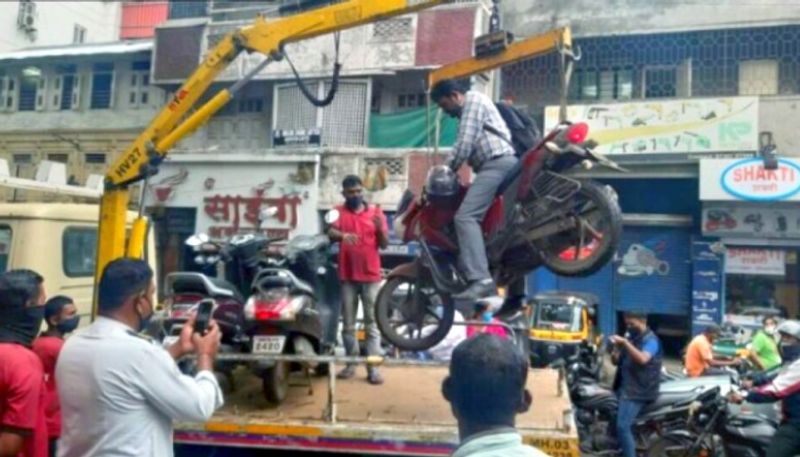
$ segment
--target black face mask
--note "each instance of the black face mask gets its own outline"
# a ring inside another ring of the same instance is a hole
[[[627,326],[626,328],[627,332],[632,336],[630,337],[638,337],[641,333],[641,332],[637,327],[631,326]]]
[[[71,333],[78,327],[80,320],[80,316],[75,316],[64,320],[58,323],[56,327],[59,332],[63,334]]]
[[[783,363],[790,363],[800,358],[800,345],[796,344],[783,344],[783,342],[780,346],[780,351]]]
[[[458,106],[450,110],[446,110],[446,111],[451,117],[456,118],[460,118],[462,114],[463,108],[464,107]]]
[[[347,197],[345,201],[346,206],[351,210],[356,210],[360,208],[363,202],[363,197],[361,196],[355,196],[351,197]]]
[[[44,315],[44,305],[39,306],[19,308],[11,311],[4,311],[0,323],[0,342],[5,342],[18,343],[29,347],[40,331]]]
[[[154,315],[154,311],[151,306],[151,312],[146,316],[142,315],[137,306],[136,311],[140,319],[138,331],[142,332],[147,329]]]

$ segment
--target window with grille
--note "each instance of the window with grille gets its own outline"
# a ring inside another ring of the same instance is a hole
[[[391,178],[405,178],[405,160],[402,158],[367,158],[363,160],[367,167],[373,167],[377,169],[383,168],[386,169]]]
[[[32,164],[32,155],[30,154],[14,154],[13,156],[13,160],[15,164],[19,165],[23,165]]]
[[[106,164],[106,155],[102,153],[85,153],[85,162],[88,164]]]
[[[51,154],[48,154],[47,157],[48,160],[53,162],[57,162],[66,164],[68,161],[68,154],[62,153],[55,153]]]
[[[426,95],[423,93],[419,93],[417,94],[402,94],[398,95],[398,105],[397,105],[399,109],[408,109],[422,107],[426,106]]]
[[[40,87],[44,80],[41,74],[41,70],[36,67],[28,67],[23,70],[20,80],[18,110],[21,111],[34,111],[37,106],[37,98],[40,92]]]
[[[90,102],[90,109],[108,109],[112,107],[113,101],[114,75],[113,63],[96,63],[93,65],[92,84]]]
[[[413,23],[411,17],[399,17],[377,22],[373,24],[373,38],[380,41],[403,41],[411,39],[413,36]]]
[[[306,99],[295,84],[278,85],[275,90],[276,116],[273,122],[273,132],[279,136],[284,132],[297,136],[310,136],[317,131],[321,131],[320,144],[326,146],[362,146],[366,144],[366,126],[367,112],[369,108],[368,85],[367,81],[340,81],[338,91],[331,104],[323,108],[316,108]],[[320,98],[329,90],[329,84],[312,83],[307,87]],[[276,141],[276,145],[284,145]]]
[[[571,81],[570,90],[570,98],[574,100],[624,100],[632,98],[634,89],[634,73],[632,69],[606,69],[602,70],[579,71],[574,74]]]
[[[264,106],[264,100],[261,98],[255,98],[252,97],[239,100],[238,107],[238,113],[259,113],[263,112]]]
[[[633,97],[723,97],[755,93],[800,94],[800,25],[780,26],[639,35],[627,35],[576,39],[575,44],[581,47],[583,58],[576,63],[570,94],[572,100],[582,99],[576,95],[583,93],[590,100],[595,93],[600,98],[600,72],[613,68],[633,69]],[[502,71],[502,89],[515,94],[518,103],[527,104],[537,110],[545,106],[559,104],[559,79],[558,60],[554,54],[521,61],[504,67]],[[581,75],[590,75],[579,82]]]
[[[369,102],[367,89],[369,85],[364,81],[354,82],[340,81],[338,91],[332,103],[323,109],[322,146],[362,146],[366,144],[366,121]],[[324,91],[329,90],[329,83],[325,83]]]
[[[751,60],[739,62],[739,95],[774,95],[778,93],[779,73],[779,64],[777,60]]]
[[[76,92],[77,78],[77,69],[75,65],[58,65],[56,68],[56,76],[54,79],[54,89],[52,95],[52,108],[58,110],[67,110],[73,108],[73,96]]]
[[[677,94],[677,67],[657,67],[655,68],[645,68],[644,73],[644,98],[660,98],[675,97]]]
[[[128,98],[128,103],[130,107],[141,107],[148,106],[150,102],[150,61],[136,61],[131,64],[130,87]]]

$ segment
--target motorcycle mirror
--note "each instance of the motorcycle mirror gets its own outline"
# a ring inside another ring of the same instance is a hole
[[[260,210],[259,215],[259,221],[264,221],[274,216],[278,213],[278,208],[275,206],[268,206],[270,207],[263,208]]]
[[[204,233],[201,233],[190,236],[186,241],[185,244],[191,247],[198,247],[201,245],[210,241],[210,239],[208,235]]]
[[[327,212],[324,217],[324,220],[327,225],[331,225],[338,221],[340,217],[340,212],[336,209],[332,209]]]

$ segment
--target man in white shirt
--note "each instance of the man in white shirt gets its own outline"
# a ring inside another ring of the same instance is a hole
[[[59,457],[101,457],[106,456],[169,457],[173,455],[173,420],[192,421],[206,421],[223,403],[222,393],[213,372],[213,363],[219,346],[220,330],[213,320],[204,336],[194,332],[193,320],[185,326],[177,343],[167,350],[138,333],[147,325],[154,312],[154,292],[153,273],[145,261],[130,259],[119,259],[110,263],[103,272],[98,288],[99,310],[100,317],[90,326],[66,341],[57,364],[56,375],[62,412],[62,433],[58,449]],[[198,374],[193,377],[181,374],[174,360],[192,352],[197,353]]]

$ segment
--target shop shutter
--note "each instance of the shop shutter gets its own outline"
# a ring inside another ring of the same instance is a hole
[[[599,301],[599,305],[597,310],[598,316],[598,323],[601,333],[608,335],[615,333],[616,329],[616,314],[614,298],[613,281],[613,262],[610,262],[593,275],[581,278],[577,277],[569,277],[557,276],[558,290],[590,293],[596,295]]]
[[[671,227],[658,227],[626,226],[623,235],[618,257],[614,263],[614,278],[616,305],[617,310],[639,310],[654,314],[660,314],[684,316],[689,314],[691,301],[691,279],[692,275],[690,257],[691,240],[689,231],[685,228]]]

